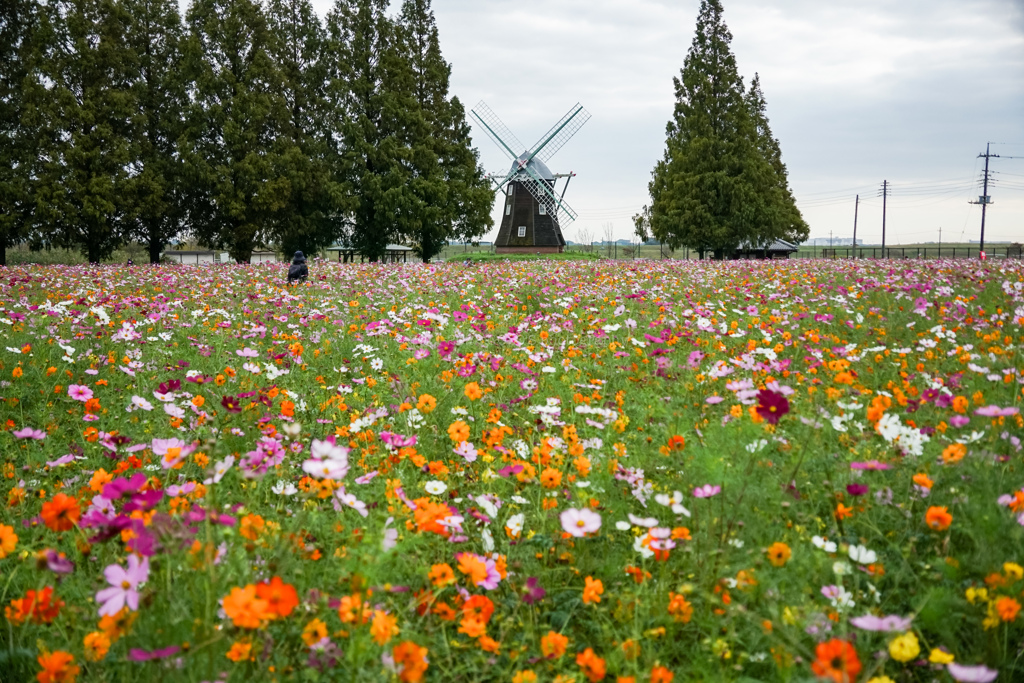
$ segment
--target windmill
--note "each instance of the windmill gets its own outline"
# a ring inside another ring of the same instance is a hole
[[[482,100],[469,112],[491,138],[513,161],[508,173],[487,174],[504,196],[504,210],[495,246],[498,253],[520,252],[533,253],[558,253],[564,250],[565,243],[560,225],[575,220],[576,214],[564,200],[565,191],[574,173],[558,174],[552,173],[546,163],[592,116],[578,103],[529,149],[520,142]],[[565,182],[560,195],[556,191],[557,181],[564,178]]]

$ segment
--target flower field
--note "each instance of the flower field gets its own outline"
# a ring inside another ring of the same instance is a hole
[[[1019,262],[608,262],[593,261],[385,266],[314,263],[308,284],[284,288],[284,266],[18,268],[0,278],[0,601],[4,606],[0,681],[31,681],[600,681],[1006,681],[1024,681],[1024,417],[1024,266]]]

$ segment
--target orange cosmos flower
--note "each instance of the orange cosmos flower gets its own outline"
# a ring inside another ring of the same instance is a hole
[[[416,407],[422,413],[427,414],[433,411],[436,407],[437,402],[435,398],[428,394],[423,394],[418,399]]]
[[[446,563],[432,565],[428,577],[435,587],[442,587],[454,583],[455,579],[452,568]]]
[[[569,642],[567,637],[552,630],[542,637],[541,642],[541,651],[544,656],[549,659],[557,659],[564,655]]]
[[[464,387],[464,394],[470,401],[475,401],[482,397],[483,393],[480,388],[479,384],[476,382],[471,382]]]
[[[850,643],[839,639],[834,639],[818,644],[816,648],[816,659],[812,664],[812,670],[818,677],[831,679],[835,683],[854,683],[862,667],[855,649]]]
[[[47,527],[54,531],[61,532],[72,529],[77,525],[81,515],[81,510],[76,499],[63,493],[57,493],[52,500],[43,504],[41,514],[43,520]]]
[[[493,653],[497,653],[500,648],[500,643],[485,635],[478,640],[478,644],[483,651]]]
[[[74,657],[69,653],[62,651],[56,651],[51,653],[44,653],[37,656],[37,661],[43,670],[37,674],[36,678],[39,683],[74,683],[81,668],[74,664]]]
[[[996,610],[1001,620],[1005,622],[1011,622],[1016,619],[1021,609],[1020,603],[1014,598],[1004,596],[997,599],[995,605]]]
[[[670,670],[662,666],[655,666],[652,670],[650,679],[651,683],[673,683],[674,675]]]
[[[450,532],[439,522],[452,514],[448,506],[440,503],[431,502],[428,498],[422,497],[414,501],[417,506],[413,513],[417,531],[435,533],[444,536],[448,536]]]
[[[592,649],[588,647],[585,651],[577,655],[576,660],[577,665],[581,667],[586,677],[591,683],[595,683],[604,679],[606,674],[606,667],[605,660],[597,656]]]
[[[278,617],[288,617],[299,603],[295,588],[291,585],[283,582],[280,577],[274,576],[269,582],[264,581],[256,585],[256,595],[259,599],[267,602],[269,612]]]
[[[486,624],[490,619],[494,612],[495,608],[493,602],[487,597],[483,595],[474,595],[464,602],[462,607],[463,613],[466,617],[474,619]]]
[[[769,547],[767,552],[768,558],[772,565],[776,567],[782,567],[787,563],[791,556],[791,549],[787,544],[780,542],[776,542]]]
[[[14,528],[11,526],[0,524],[0,559],[4,558],[8,555],[14,552],[18,541],[18,537],[14,532]]]
[[[235,587],[223,600],[223,607],[228,617],[232,619],[234,625],[240,628],[255,629],[260,627],[262,623],[275,616],[266,600],[258,599],[256,593],[256,586],[250,584],[243,588]]]
[[[841,503],[839,503],[836,508],[835,515],[838,520],[842,520],[849,517],[852,517],[853,513],[853,508],[845,506]]]
[[[327,624],[316,617],[304,627],[302,635],[303,642],[310,647],[327,637]]]
[[[88,634],[84,637],[83,644],[85,652],[85,658],[89,661],[95,662],[100,661],[105,658],[111,645],[110,638],[103,631],[96,631]]]
[[[399,629],[397,625],[397,618],[381,610],[374,610],[370,631],[372,637],[377,644],[383,646],[399,633]]]
[[[353,623],[358,620],[362,623],[366,623],[370,615],[370,609],[362,602],[359,594],[354,594],[351,596],[342,596],[338,610],[339,617],[343,623]]]
[[[585,578],[585,586],[583,592],[583,604],[598,603],[601,601],[600,595],[604,592],[603,582],[599,579],[596,580],[589,576]]]
[[[561,484],[562,478],[562,474],[558,470],[549,467],[543,470],[540,475],[540,481],[542,486],[547,489],[552,489],[556,488]]]
[[[927,511],[925,517],[926,524],[933,530],[938,531],[944,531],[950,526],[953,519],[952,515],[948,511],[946,507],[932,506]]]
[[[395,647],[392,652],[392,656],[395,662],[400,668],[399,678],[404,683],[419,683],[429,665],[427,658],[428,652],[426,648],[418,646],[410,641],[404,641]]]
[[[667,610],[670,615],[672,615],[675,621],[683,623],[687,623],[691,620],[693,611],[691,603],[687,601],[684,595],[670,592],[669,597],[670,601]]]
[[[48,624],[54,621],[65,603],[61,600],[54,597],[52,587],[48,586],[39,591],[28,590],[23,598],[12,600],[9,606],[5,608],[5,617],[14,624],[19,625],[27,620],[39,624]]]
[[[260,515],[254,514],[248,514],[242,518],[240,522],[239,533],[245,538],[254,542],[258,538],[265,528],[265,521]]]
[[[234,662],[250,659],[252,648],[252,643],[246,639],[242,639],[233,643],[226,655],[228,659]]]
[[[458,568],[460,572],[468,576],[469,580],[472,585],[476,585],[486,580],[488,574],[486,564],[473,554],[469,553],[461,553],[458,557]]]
[[[934,483],[926,474],[922,473],[916,473],[912,479],[914,483],[924,488],[930,489],[933,487]]]
[[[960,461],[966,456],[967,452],[966,446],[961,443],[954,443],[945,448],[942,454],[942,459],[945,464],[952,464]]]
[[[464,422],[460,420],[457,420],[450,425],[447,430],[449,436],[451,440],[458,443],[466,441],[469,438],[470,432],[469,426]]]

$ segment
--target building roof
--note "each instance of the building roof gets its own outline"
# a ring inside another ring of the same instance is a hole
[[[794,252],[798,251],[797,245],[791,243],[780,239],[776,239],[767,245],[753,245],[747,240],[742,241],[738,248],[741,251],[758,251],[765,250],[771,252]]]
[[[405,251],[412,251],[412,248],[404,245],[394,244],[387,244],[385,250],[389,252],[398,251],[400,252]],[[328,251],[346,251],[355,250],[354,247],[346,246],[335,243],[325,249]]]
[[[527,165],[537,176],[544,180],[554,182],[554,175],[544,162],[535,156]],[[510,169],[510,173],[518,172],[520,160],[524,160],[527,156],[526,152],[516,161],[514,161]]]

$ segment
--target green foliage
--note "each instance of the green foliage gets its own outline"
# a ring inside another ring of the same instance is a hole
[[[453,262],[465,261],[480,262],[525,261],[557,260],[561,261],[600,260],[601,256],[594,252],[568,252],[548,254],[501,254],[486,252],[474,252],[463,254],[453,253],[447,260]]]
[[[471,147],[470,130],[461,101],[448,95],[450,67],[442,58],[436,25],[429,0],[405,0],[399,20],[404,49],[411,67],[419,120],[411,130],[413,174],[412,189],[418,201],[417,220],[409,237],[417,244],[417,254],[426,262],[440,251],[448,240],[467,240],[483,235],[493,224],[490,212],[493,201],[492,191],[478,162],[478,153]]]
[[[650,230],[660,240],[675,248],[687,245],[702,254],[711,251],[719,258],[743,244],[760,244],[788,235],[796,236],[807,230],[790,195],[777,143],[772,137],[764,110],[764,99],[757,82],[751,96],[745,96],[743,83],[730,47],[732,37],[724,21],[720,0],[702,0],[695,36],[679,77],[674,79],[676,102],[673,119],[668,123],[665,157],[656,165],[649,187],[652,200],[649,222]]]
[[[353,203],[333,174],[329,158],[334,119],[327,94],[327,78],[330,58],[327,50],[327,34],[308,0],[270,0],[266,12],[271,36],[270,53],[280,70],[281,88],[287,111],[276,145],[280,172],[288,181],[289,193],[283,206],[275,213],[273,232],[286,255],[299,250],[311,255],[330,245],[335,239],[338,216],[350,209]]]
[[[184,34],[176,0],[122,0],[129,20],[125,40],[133,58],[128,86],[137,105],[132,132],[132,155],[138,169],[131,182],[131,235],[146,244],[150,263],[157,263],[166,243],[179,233],[184,216],[183,189],[183,169],[176,145],[184,130],[184,113],[186,101],[186,83],[182,74]]]
[[[109,255],[125,236],[130,208],[124,200],[132,188],[129,164],[133,161],[131,132],[138,105],[129,87],[134,69],[134,57],[123,40],[130,21],[123,4],[109,0],[56,0],[38,8],[40,24],[36,81],[26,94],[33,124],[41,133],[37,164],[33,180],[39,233],[38,242],[59,246],[78,246],[91,263]]]
[[[35,29],[36,17],[31,0],[6,0],[0,7],[0,266],[6,265],[6,248],[24,239],[29,229],[32,210],[30,186],[31,178],[31,162],[34,156],[34,139],[25,119],[25,90],[31,56],[31,38]]]
[[[289,114],[282,94],[283,74],[269,52],[273,39],[262,6],[252,0],[196,0],[187,14],[189,33],[186,50],[186,69],[191,82],[191,102],[182,152],[187,170],[190,196],[189,215],[192,230],[204,244],[226,248],[235,260],[247,263],[254,249],[272,240],[275,214],[286,206],[292,193],[289,179],[281,172],[282,158],[280,139]]]

